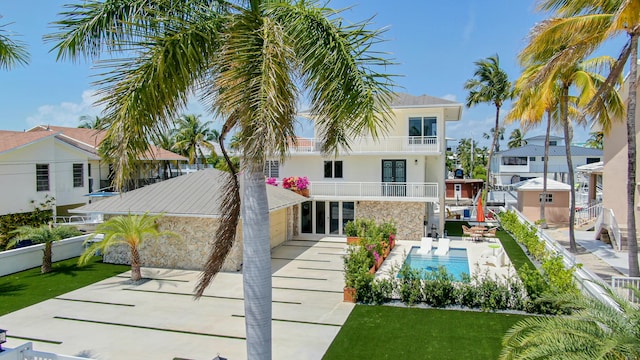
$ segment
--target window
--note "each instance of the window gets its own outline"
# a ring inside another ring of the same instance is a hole
[[[600,158],[588,158],[590,157],[586,158],[586,164],[590,164],[599,162],[600,160]]]
[[[343,178],[343,161],[324,161],[324,177],[327,178]]]
[[[528,164],[527,159],[527,157],[502,157],[502,165],[526,165]]]
[[[83,172],[84,169],[83,164],[73,164],[73,187],[83,187],[84,185],[84,176]]]
[[[437,122],[435,117],[409,117],[409,135],[411,144],[419,144],[426,143],[422,137],[432,137],[437,136]]]
[[[532,161],[536,161],[536,157],[530,157],[529,160]]]
[[[279,176],[279,161],[277,160],[267,160],[265,161],[264,170],[264,175],[269,178],[278,178]]]
[[[555,140],[550,140],[549,142],[549,146],[557,146],[557,141]]]
[[[36,164],[36,185],[37,191],[50,191],[49,178],[49,164]]]
[[[543,199],[545,203],[552,203],[553,201],[553,194],[551,193],[547,193],[545,194],[540,194],[539,202],[543,202]]]
[[[92,165],[90,164],[88,164],[88,176],[91,177],[92,175]]]

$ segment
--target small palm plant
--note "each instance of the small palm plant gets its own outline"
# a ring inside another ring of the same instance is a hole
[[[53,242],[67,238],[81,235],[82,233],[74,227],[70,226],[51,227],[50,225],[43,225],[39,227],[21,226],[12,232],[18,234],[7,246],[7,248],[11,247],[18,243],[19,241],[28,239],[37,244],[45,244],[41,273],[49,273],[52,269],[52,246]]]
[[[100,251],[104,251],[113,246],[121,244],[125,244],[130,247],[131,255],[130,259],[131,267],[131,281],[137,281],[142,278],[140,268],[141,264],[139,251],[139,247],[145,240],[162,236],[180,236],[170,231],[159,231],[157,225],[156,220],[164,215],[152,216],[146,213],[142,215],[131,215],[114,217],[96,227],[95,233],[86,240],[90,241],[100,234],[105,234],[102,241],[92,243],[83,253],[80,257],[78,263],[80,265],[86,265],[93,256]]]

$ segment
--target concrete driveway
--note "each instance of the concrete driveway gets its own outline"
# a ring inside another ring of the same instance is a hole
[[[8,329],[8,341],[4,347],[12,348],[29,341],[33,342],[35,350],[100,359],[211,359],[218,354],[229,359],[246,359],[242,277],[241,273],[220,273],[199,301],[194,301],[192,294],[200,272],[194,271],[143,268],[143,276],[152,280],[140,285],[125,285],[128,273],[102,281],[58,297],[0,317],[0,328]],[[342,255],[346,246],[343,238],[326,238],[318,241],[300,240],[287,242],[272,251],[273,295],[273,355],[275,359],[320,359],[353,309],[353,304],[342,302],[343,275],[342,268]]]

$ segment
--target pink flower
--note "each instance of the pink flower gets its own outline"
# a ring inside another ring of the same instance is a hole
[[[300,190],[304,190],[308,188],[309,182],[307,177],[305,176],[301,177],[298,177],[296,183],[297,189]]]
[[[378,262],[380,260],[380,256],[377,251],[374,251],[374,257],[376,262]]]
[[[277,181],[277,179],[272,177],[271,177],[266,180],[266,184],[274,186],[278,186]]]

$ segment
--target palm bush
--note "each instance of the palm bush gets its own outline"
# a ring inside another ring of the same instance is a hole
[[[47,273],[51,271],[52,267],[52,248],[53,242],[67,238],[81,235],[82,233],[74,227],[70,226],[51,227],[50,225],[43,225],[39,227],[21,226],[12,232],[18,235],[8,243],[8,247],[14,246],[19,241],[28,239],[37,244],[45,244],[41,273]]]

